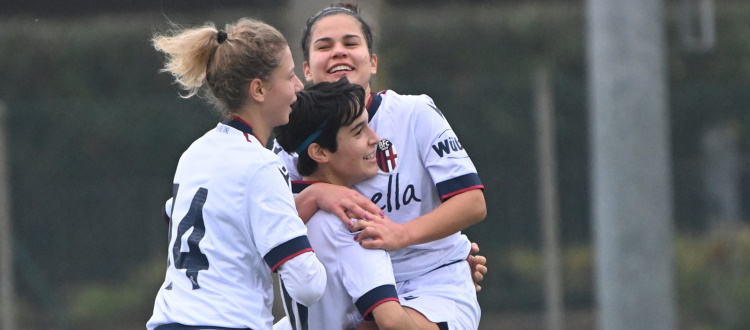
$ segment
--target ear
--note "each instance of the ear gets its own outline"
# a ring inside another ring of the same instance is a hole
[[[373,75],[377,73],[377,67],[378,59],[377,55],[373,53],[371,56],[370,64],[371,66],[371,74],[373,74]]]
[[[303,73],[305,78],[307,82],[312,82],[312,76],[309,64],[307,61],[304,61],[303,64]]]
[[[264,101],[266,89],[262,80],[258,78],[254,78],[250,83],[248,87],[248,97],[257,102],[262,102]]]
[[[311,143],[308,147],[307,151],[309,156],[317,163],[326,163],[330,161],[329,154],[330,156],[330,151],[322,147],[317,143]]]

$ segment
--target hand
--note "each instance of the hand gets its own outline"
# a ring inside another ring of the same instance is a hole
[[[350,219],[354,218],[359,219],[368,219],[375,218],[374,214],[383,214],[383,211],[373,203],[355,190],[342,186],[324,183],[316,183],[306,189],[315,189],[315,201],[318,208],[333,214],[337,216],[345,225],[351,227],[352,223]]]
[[[389,251],[398,250],[410,245],[410,241],[408,237],[408,230],[404,224],[395,223],[382,213],[381,216],[374,217],[368,220],[355,221],[352,231],[361,230],[354,238],[362,247],[370,249],[381,249]]]
[[[479,255],[475,255],[479,250],[478,244],[473,242],[472,242],[469,256],[467,257],[467,261],[470,266],[471,275],[474,282],[476,291],[480,292],[482,288],[478,283],[482,281],[484,277],[488,270],[486,266],[486,257]]]

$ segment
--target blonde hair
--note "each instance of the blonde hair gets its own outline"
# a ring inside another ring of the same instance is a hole
[[[252,80],[258,78],[264,80],[268,79],[273,70],[279,66],[281,58],[280,54],[288,45],[286,40],[278,30],[263,22],[248,18],[242,18],[234,24],[227,24],[224,31],[219,31],[211,21],[198,28],[176,28],[166,35],[156,34],[152,39],[153,45],[157,51],[163,52],[166,56],[165,67],[159,71],[172,73],[179,86],[189,93],[181,96],[188,99],[206,88],[206,95],[222,114],[234,112],[242,106],[247,96],[247,87]]]

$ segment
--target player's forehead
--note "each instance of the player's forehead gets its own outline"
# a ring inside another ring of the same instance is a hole
[[[350,124],[344,126],[342,125],[339,130],[339,133],[346,132],[350,132],[355,131],[368,124],[368,115],[367,111],[362,111],[359,116],[354,119]]]

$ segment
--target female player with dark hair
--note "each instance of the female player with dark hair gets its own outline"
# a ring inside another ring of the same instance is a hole
[[[299,93],[291,114],[289,123],[276,128],[276,137],[279,145],[289,152],[295,152],[300,156],[296,167],[305,182],[323,182],[348,187],[375,176],[378,170],[375,157],[379,136],[369,127],[367,112],[364,108],[365,93],[362,87],[344,78],[335,82],[322,82],[308,87]],[[295,324],[294,329],[326,330],[335,329],[354,329],[365,319],[372,319],[380,329],[417,329],[416,325],[400,304],[396,290],[393,272],[388,252],[380,249],[364,249],[352,238],[356,236],[331,213],[321,210],[314,214],[307,224],[310,241],[318,257],[326,268],[328,278],[325,292],[322,298],[307,309],[307,319],[302,315],[281,321]],[[283,329],[278,322],[274,329]]]
[[[481,313],[472,280],[468,273],[466,259],[472,245],[460,231],[484,219],[486,212],[483,188],[473,164],[450,126],[431,98],[425,95],[401,95],[391,90],[371,93],[370,77],[377,72],[378,57],[373,53],[372,30],[359,14],[356,6],[340,3],[316,13],[308,20],[303,32],[302,45],[304,57],[303,69],[306,80],[313,82],[335,81],[345,77],[365,89],[370,125],[380,137],[377,152],[378,175],[355,185],[354,189],[383,209],[386,217],[374,217],[357,223],[355,228],[365,227],[354,239],[363,247],[389,250],[401,302],[421,329],[477,329]],[[303,192],[297,198],[298,209],[303,219],[309,217],[310,210],[298,206],[309,204],[303,200],[316,194]],[[335,197],[339,189],[315,183],[317,193]],[[293,168],[296,154],[279,153],[289,167]],[[293,179],[300,180],[299,174],[292,173]]]
[[[326,274],[323,266],[312,252],[305,226],[297,214],[287,171],[277,156],[265,147],[273,127],[287,123],[291,107],[303,85],[295,74],[292,56],[286,40],[274,27],[252,19],[242,19],[220,31],[211,22],[199,28],[178,30],[168,35],[156,35],[152,40],[154,47],[166,55],[165,72],[171,73],[190,98],[202,91],[225,117],[215,128],[193,142],[180,158],[173,181],[173,196],[167,203],[164,214],[170,219],[167,276],[156,297],[153,315],[147,324],[147,329],[271,329],[273,321],[271,310],[273,295],[272,272],[277,271],[291,297],[304,305],[310,305],[319,299],[325,288]]]

